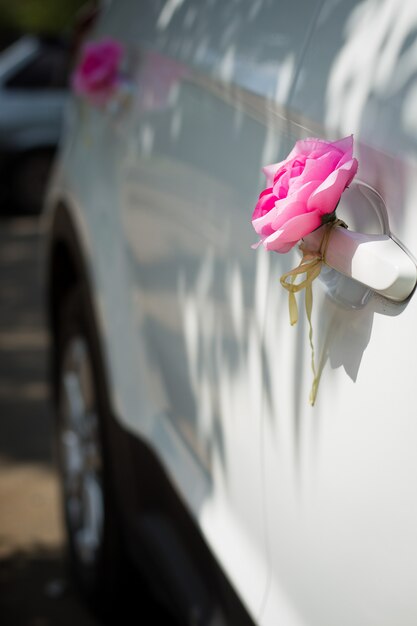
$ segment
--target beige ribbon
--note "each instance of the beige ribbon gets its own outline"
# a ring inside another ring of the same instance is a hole
[[[281,285],[289,292],[289,308],[290,322],[291,326],[295,325],[298,320],[298,308],[295,294],[305,289],[305,306],[307,318],[309,325],[309,339],[311,351],[311,366],[313,374],[313,381],[309,399],[311,405],[314,406],[318,390],[320,376],[317,372],[315,364],[315,354],[313,340],[313,331],[311,318],[313,302],[312,283],[320,275],[322,264],[326,262],[325,257],[331,233],[336,226],[348,227],[342,220],[337,219],[327,224],[323,235],[319,250],[315,252],[307,249],[304,242],[299,247],[303,254],[300,264],[295,268],[283,274],[280,279]],[[299,282],[294,282],[304,274],[305,278]]]

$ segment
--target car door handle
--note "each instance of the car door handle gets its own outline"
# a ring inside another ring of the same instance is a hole
[[[417,269],[415,264],[408,254],[388,235],[370,235],[348,230],[342,227],[335,227],[332,232],[328,243],[325,258],[325,264],[346,276],[363,284],[378,293],[394,301],[402,301],[409,297],[416,285],[417,277]],[[324,233],[321,228],[304,238],[309,247],[319,248]]]

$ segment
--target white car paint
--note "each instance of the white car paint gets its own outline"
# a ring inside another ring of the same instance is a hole
[[[313,319],[316,350],[322,371],[316,406],[312,409],[306,402],[311,378],[305,323],[275,349],[273,341],[283,337],[283,322],[278,313],[284,305],[282,293],[274,288],[274,279],[286,262],[275,256],[272,266],[265,337],[275,338],[268,345],[268,360],[274,393],[264,412],[264,434],[268,532],[272,577],[269,596],[261,622],[275,625],[280,611],[279,591],[284,587],[297,616],[285,623],[314,626],[416,624],[417,544],[415,538],[417,514],[415,443],[417,436],[413,390],[416,364],[415,345],[416,298],[397,304],[371,293],[360,302],[344,288],[331,296],[324,283],[315,287]],[[325,0],[307,49],[289,107],[300,126],[294,128],[294,135],[304,135],[321,128],[335,137],[354,132],[360,179],[380,194],[379,223],[364,224],[356,230],[377,234],[388,232],[416,259],[417,241],[415,202],[416,163],[415,134],[410,132],[404,112],[413,93],[416,65],[412,60],[416,11],[413,2],[359,2],[335,3]],[[355,205],[349,196],[361,186],[360,180],[341,201],[340,214],[352,228],[363,210],[370,215],[376,210],[369,204]],[[408,83],[399,80],[407,61]]]
[[[130,84],[131,100],[122,106],[116,97],[104,111],[77,100],[68,123],[67,140],[48,200],[52,209],[57,198],[65,198],[80,229],[89,260],[115,406],[125,427],[146,439],[158,453],[211,548],[254,620],[261,625],[343,626],[411,625],[417,620],[417,566],[416,423],[412,394],[417,363],[413,342],[415,336],[416,302],[393,303],[334,271],[325,271],[314,287],[313,328],[322,379],[315,408],[309,407],[310,355],[305,321],[290,329],[286,296],[278,278],[297,262],[297,254],[276,255],[250,249],[255,238],[249,219],[262,183],[261,166],[284,158],[297,138],[313,135],[337,137],[354,131],[360,178],[343,197],[338,213],[352,229],[371,234],[392,234],[412,255],[417,253],[415,142],[405,115],[394,116],[406,100],[402,90],[365,92],[370,80],[358,59],[355,72],[344,60],[370,15],[380,16],[375,2],[248,2],[135,2],[120,0],[105,12],[93,36],[118,38],[127,48],[123,70]],[[406,15],[414,15],[412,1],[404,3]],[[410,31],[393,28],[405,42]],[[347,98],[337,96],[343,84]]]

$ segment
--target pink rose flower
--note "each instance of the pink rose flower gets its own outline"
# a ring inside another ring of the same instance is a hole
[[[81,58],[72,78],[72,84],[76,93],[86,97],[97,104],[102,104],[109,98],[119,81],[119,68],[123,53],[123,47],[119,42],[110,39],[106,39],[99,42],[93,42],[85,44],[82,49]]]
[[[301,239],[327,221],[326,217],[333,213],[345,188],[349,185],[357,171],[358,163],[353,156],[353,135],[335,142],[313,138],[297,141],[292,151],[284,161],[263,168],[267,186],[260,195],[252,216],[252,224],[260,237],[260,241],[266,249],[282,253],[287,252]]]

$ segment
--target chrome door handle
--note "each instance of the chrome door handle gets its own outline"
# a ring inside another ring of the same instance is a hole
[[[326,264],[337,271],[365,285],[374,291],[394,301],[403,301],[412,293],[417,281],[417,269],[415,264],[408,254],[388,235],[370,235],[356,232],[340,227],[335,227],[332,232],[328,243],[325,258]],[[321,227],[306,237],[305,242],[314,249],[318,249],[322,239],[323,231]]]

